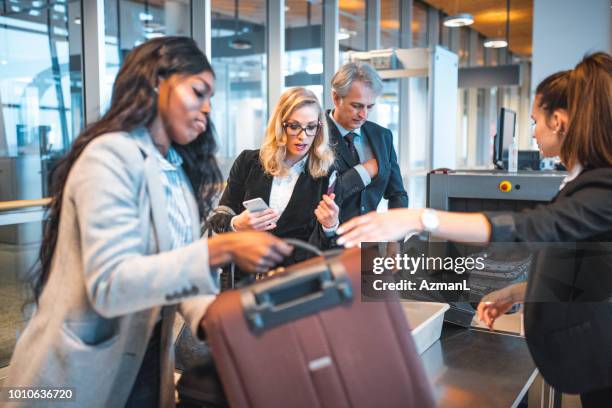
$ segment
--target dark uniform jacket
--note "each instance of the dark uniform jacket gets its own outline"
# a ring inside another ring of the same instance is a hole
[[[612,386],[612,168],[585,169],[578,177],[567,184],[548,205],[544,205],[518,213],[486,213],[492,225],[492,241],[511,241],[529,243],[565,243],[561,244],[534,244],[540,246],[529,276],[524,314],[526,339],[534,361],[547,382],[560,391],[570,393],[582,393]]]

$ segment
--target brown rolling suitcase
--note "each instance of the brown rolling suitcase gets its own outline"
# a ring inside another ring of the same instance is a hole
[[[268,408],[273,407],[331,407],[410,407],[427,408],[435,405],[431,390],[400,304],[396,302],[360,302],[360,250],[346,250],[333,259],[315,258],[289,268],[286,273],[261,281],[247,287],[222,293],[209,308],[204,319],[208,342],[225,392],[232,407]]]

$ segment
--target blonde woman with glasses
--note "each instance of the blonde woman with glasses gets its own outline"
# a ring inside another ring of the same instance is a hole
[[[329,181],[335,156],[330,146],[324,113],[315,95],[307,89],[298,87],[289,89],[282,94],[268,124],[263,145],[259,150],[244,150],[234,162],[227,182],[227,186],[218,204],[227,211],[216,213],[210,220],[215,232],[234,231],[268,231],[278,237],[302,239],[322,248],[331,246],[339,220],[339,207],[334,201],[335,195],[332,191],[335,183]],[[255,212],[244,207],[243,202],[261,198],[269,208]],[[286,261],[286,265],[306,259],[311,255],[297,248]]]

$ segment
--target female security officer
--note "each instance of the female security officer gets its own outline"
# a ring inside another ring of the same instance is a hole
[[[490,294],[479,307],[479,314],[489,325],[515,302],[525,299],[525,329],[527,342],[533,358],[546,381],[560,391],[580,394],[584,407],[612,405],[612,252],[610,243],[612,239],[612,58],[607,53],[598,53],[584,58],[571,72],[552,75],[538,86],[532,114],[535,125],[534,135],[544,156],[560,156],[569,173],[560,191],[550,204],[517,213],[483,213],[463,214],[429,210],[398,209],[382,214],[370,213],[345,223],[338,231],[342,236],[339,241],[349,246],[365,241],[397,239],[412,231],[428,231],[440,238],[465,242],[506,241],[524,243],[571,243],[575,249],[550,248],[541,251],[533,263],[528,283]],[[567,262],[557,262],[564,256]]]

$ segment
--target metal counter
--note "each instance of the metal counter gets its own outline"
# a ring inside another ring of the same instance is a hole
[[[487,408],[502,408],[517,407],[527,392],[537,375],[537,370],[529,352],[524,338],[519,336],[486,331],[478,329],[466,329],[445,323],[441,338],[422,354],[422,358],[426,373],[433,387],[434,395],[440,408],[478,407]]]

